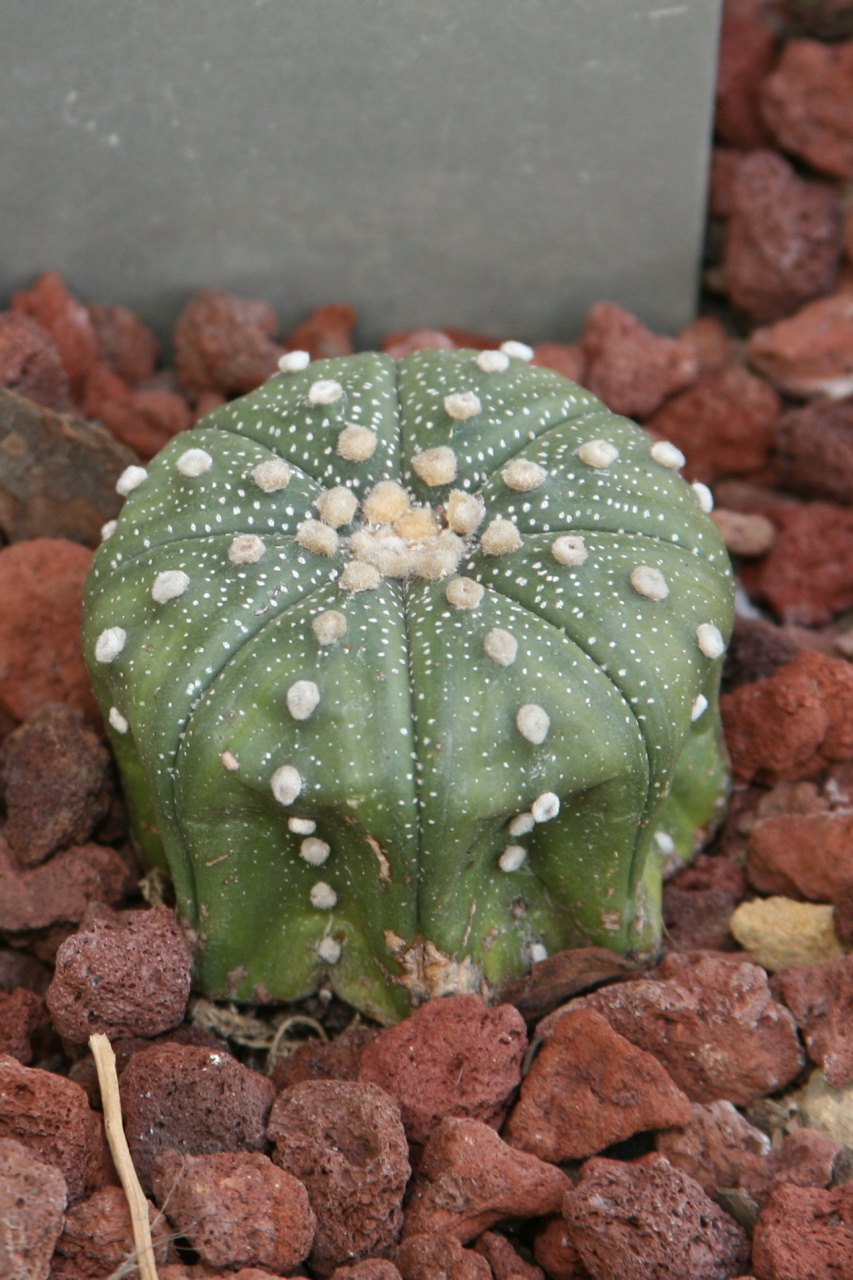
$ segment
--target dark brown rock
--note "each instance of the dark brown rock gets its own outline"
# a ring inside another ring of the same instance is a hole
[[[822,499],[848,506],[853,505],[853,397],[837,401],[820,401],[782,414],[777,423],[774,456],[774,462],[782,484],[805,497]]]
[[[832,293],[838,282],[841,247],[841,219],[838,193],[828,185],[799,178],[791,166],[776,152],[761,150],[746,155],[738,166],[733,185],[724,259],[725,281],[730,300],[754,320],[765,324],[783,318],[811,299]]]
[[[761,1212],[753,1237],[753,1266],[758,1280],[838,1280],[848,1274],[853,1253],[853,1182],[842,1186],[824,1189],[783,1184],[775,1188]]]
[[[474,1248],[488,1261],[495,1280],[511,1280],[511,1277],[517,1277],[521,1280],[544,1280],[543,1269],[526,1261],[505,1235],[491,1231],[486,1231],[475,1241]]]
[[[265,1123],[275,1089],[265,1077],[238,1062],[227,1053],[198,1046],[160,1043],[135,1052],[120,1077],[126,1136],[142,1187],[149,1189],[153,1158],[170,1147],[181,1153],[197,1155],[239,1150],[258,1151],[265,1146]]]
[[[402,1223],[402,1198],[410,1172],[407,1144],[397,1102],[377,1086],[366,1082],[314,1081],[294,1085],[277,1096],[269,1118],[268,1135],[275,1145],[273,1160],[305,1184],[318,1224],[310,1262],[324,1274],[337,1265],[384,1251],[398,1240]]]
[[[773,975],[772,989],[791,1011],[802,1033],[810,1059],[822,1068],[826,1080],[833,1087],[846,1086],[853,1078],[853,956],[846,955],[837,959],[816,965],[786,967]]]
[[[87,309],[96,340],[97,360],[131,385],[153,376],[161,347],[156,336],[134,311],[120,304],[88,304]]]
[[[57,1032],[70,1042],[84,1043],[96,1031],[114,1038],[131,1035],[156,1036],[182,1021],[190,991],[190,959],[186,943],[170,908],[159,906],[144,910],[90,912],[78,932],[62,943],[57,952],[55,975],[46,997]]]
[[[23,987],[19,987],[9,993],[0,992],[0,1054],[10,1055],[26,1066],[34,1059],[32,1041],[36,1032],[47,1022],[46,1009],[43,997]]]
[[[853,813],[842,810],[806,814],[784,813],[761,819],[752,826],[747,845],[747,874],[750,884],[763,894],[805,898],[817,902],[835,902],[844,892],[853,888]]]
[[[317,1223],[304,1184],[260,1153],[243,1151],[193,1156],[173,1150],[161,1151],[152,1164],[152,1184],[155,1198],[179,1235],[183,1236],[206,1264],[215,1267],[261,1266],[279,1274],[288,1274],[309,1255]]]
[[[555,1163],[586,1157],[642,1131],[687,1123],[691,1112],[690,1102],[655,1057],[614,1032],[604,1016],[592,1009],[581,1008],[565,1012],[534,1059],[503,1132],[504,1139],[513,1146]]]
[[[28,316],[17,312],[0,312],[0,385],[21,397],[58,412],[67,411],[70,407],[69,383],[56,346],[49,333]]]
[[[581,342],[585,362],[584,384],[604,401],[612,411],[632,417],[646,418],[655,411],[666,397],[690,385],[698,374],[698,358],[695,350],[689,343],[652,333],[638,318],[613,302],[598,302],[588,312]]]
[[[794,39],[787,42],[775,70],[763,80],[760,92],[761,111],[781,148],[822,172],[840,178],[853,178],[853,40],[831,45],[808,39]]]
[[[362,1051],[359,1079],[378,1085],[397,1099],[408,1140],[422,1145],[445,1115],[467,1116],[498,1127],[521,1077],[521,1063],[528,1044],[524,1019],[512,1005],[502,1004],[490,1009],[474,994],[450,996],[426,1002],[400,1023],[382,1030]]]
[[[378,1035],[378,1028],[361,1025],[353,1025],[331,1040],[309,1039],[278,1059],[269,1074],[278,1092],[306,1080],[322,1079],[356,1080],[359,1074],[362,1050]]]
[[[536,1231],[533,1240],[533,1251],[535,1259],[551,1280],[586,1280],[589,1274],[581,1261],[576,1248],[572,1243],[568,1226],[562,1215],[547,1218]]]
[[[397,1266],[388,1258],[371,1257],[363,1259],[355,1263],[343,1265],[335,1269],[331,1276],[331,1280],[401,1280],[401,1274]]]
[[[760,111],[759,94],[762,81],[777,61],[777,37],[766,20],[760,0],[728,0],[723,7],[718,64],[716,78],[715,131],[719,138],[731,146],[747,150],[768,145],[773,137]]]
[[[210,389],[225,395],[244,394],[256,389],[275,371],[283,348],[272,340],[278,329],[278,321],[273,307],[268,302],[241,298],[220,289],[202,289],[193,296],[179,317],[174,332],[175,363],[181,386],[193,398]]]
[[[404,1236],[433,1233],[454,1235],[463,1245],[504,1217],[536,1217],[555,1213],[569,1184],[566,1175],[555,1166],[525,1152],[518,1151],[502,1141],[491,1127],[476,1120],[447,1118],[434,1130],[425,1147],[422,1160],[415,1178],[405,1217]]]
[[[28,315],[50,334],[57,348],[70,383],[72,396],[76,399],[80,397],[87,372],[97,358],[97,344],[93,325],[86,307],[71,294],[58,271],[45,271],[29,287],[13,293],[10,307],[15,311]]]
[[[21,1143],[3,1137],[0,1141],[0,1267],[3,1275],[11,1280],[46,1280],[55,1246],[62,1228],[66,1197],[65,1181],[60,1171],[39,1159]]]
[[[50,1269],[50,1280],[100,1280],[117,1272],[133,1253],[135,1246],[127,1198],[121,1186],[108,1186],[69,1207]],[[161,1267],[177,1260],[168,1224],[153,1205],[149,1205],[149,1220],[151,1225],[155,1260]]]
[[[0,835],[0,929],[15,932],[38,929],[60,922],[81,920],[92,903],[118,904],[127,889],[129,878],[127,864],[113,848],[90,843],[62,850],[48,862],[34,868],[22,868]]]
[[[678,335],[681,340],[689,343],[697,352],[700,373],[720,368],[730,362],[734,354],[734,341],[721,321],[712,315],[701,315],[682,329]]]
[[[3,836],[22,866],[36,865],[60,848],[85,843],[109,809],[112,792],[110,784],[110,756],[102,741],[86,722],[79,708],[50,702],[5,739],[0,750],[0,778],[5,794],[7,815]]]
[[[713,220],[722,220],[729,216],[731,205],[731,194],[738,167],[747,151],[715,145],[712,150],[709,178],[708,203],[708,211],[711,222],[709,229],[720,226],[719,221],[715,224]],[[721,245],[725,244],[721,231]],[[716,366],[724,361],[715,361]]]
[[[728,928],[728,921],[739,899],[726,891],[715,889],[684,890],[672,884],[665,884],[663,892],[663,918],[668,946],[676,950],[733,950],[735,945]]]
[[[853,392],[853,293],[841,291],[826,297],[807,303],[792,315],[773,324],[753,330],[747,342],[747,356],[752,367],[789,395],[798,398],[825,396],[831,399],[842,399]]]
[[[718,1191],[741,1186],[746,1175],[754,1181],[763,1174],[766,1158],[770,1152],[770,1140],[763,1132],[751,1124],[728,1101],[717,1101],[709,1104],[693,1103],[689,1120],[682,1126],[659,1133],[655,1140],[656,1150],[668,1159],[670,1163],[701,1185],[708,1195],[714,1197]]]
[[[319,307],[286,336],[284,350],[307,350],[313,359],[338,357],[350,354],[354,351],[353,332],[357,319],[357,312],[351,305],[340,303],[332,303]]]
[[[620,1280],[721,1280],[736,1274],[748,1258],[748,1239],[739,1226],[705,1194],[700,1185],[658,1155],[633,1164],[597,1157],[585,1162],[579,1183],[566,1194],[563,1210],[574,1245],[595,1280],[618,1276]]]
[[[636,970],[636,963],[629,957],[621,956],[605,947],[589,946],[557,952],[533,964],[529,972],[502,990],[502,997],[509,1003],[513,1004],[526,1019],[533,1020],[550,1011],[574,995]]]
[[[408,1236],[391,1251],[391,1256],[404,1280],[492,1280],[492,1274],[487,1260],[472,1249],[467,1249],[454,1237],[445,1233],[424,1233]]]
[[[734,631],[726,655],[723,673],[722,689],[727,692],[733,689],[768,677],[791,661],[800,652],[801,646],[783,629],[763,619],[738,616],[735,621]]]

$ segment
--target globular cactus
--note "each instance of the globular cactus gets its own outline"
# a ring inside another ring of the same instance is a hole
[[[691,853],[696,830],[710,821],[726,789],[716,701],[720,667],[732,616],[731,568],[701,490],[677,475],[683,457],[554,372],[529,366],[520,343],[496,350],[423,351],[398,362],[374,353],[310,363],[304,352],[283,357],[281,374],[172,440],[145,470],[131,467],[120,482],[126,507],[94,559],[85,606],[85,651],[119,762],[139,841],[150,859],[171,869],[181,916],[195,947],[197,983],[210,993],[251,1000],[298,998],[327,982],[349,1003],[385,1021],[403,1015],[413,999],[459,990],[493,991],[553,950],[591,942],[648,957],[659,945],[661,862]]]

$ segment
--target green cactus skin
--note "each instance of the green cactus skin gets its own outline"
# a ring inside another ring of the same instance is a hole
[[[510,343],[504,351],[421,351],[397,363],[376,353],[314,362],[295,352],[260,390],[218,409],[120,482],[127,504],[94,559],[85,602],[84,648],[124,780],[138,839],[151,862],[170,867],[182,919],[195,946],[197,983],[211,994],[249,1000],[298,999],[327,982],[346,1001],[385,1022],[405,1015],[413,1000],[457,990],[495,991],[549,952],[590,942],[648,958],[659,946],[661,863],[692,853],[696,829],[710,822],[726,791],[716,692],[732,619],[733,585],[727,555],[701,496],[677,474],[681,456],[554,372],[530,366]]]

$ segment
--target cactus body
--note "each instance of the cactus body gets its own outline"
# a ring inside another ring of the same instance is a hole
[[[210,993],[248,999],[293,999],[328,981],[345,1000],[385,1021],[405,1014],[412,999],[448,991],[494,989],[552,950],[590,942],[648,955],[657,946],[662,856],[687,856],[726,788],[715,695],[732,612],[732,575],[717,530],[677,471],[680,457],[565,378],[502,352],[423,351],[399,362],[371,353],[291,368],[171,441],[146,469],[124,476],[127,501],[117,526],[95,556],[85,607],[85,650],[131,803],[137,837],[151,860],[170,866],[181,914],[195,941],[197,980]]]

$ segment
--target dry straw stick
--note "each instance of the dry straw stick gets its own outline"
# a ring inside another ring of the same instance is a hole
[[[149,1205],[139,1182],[131,1157],[123,1127],[114,1052],[107,1036],[101,1033],[90,1035],[89,1044],[97,1070],[103,1109],[105,1130],[113,1160],[129,1206],[140,1280],[158,1280],[149,1219]]]

